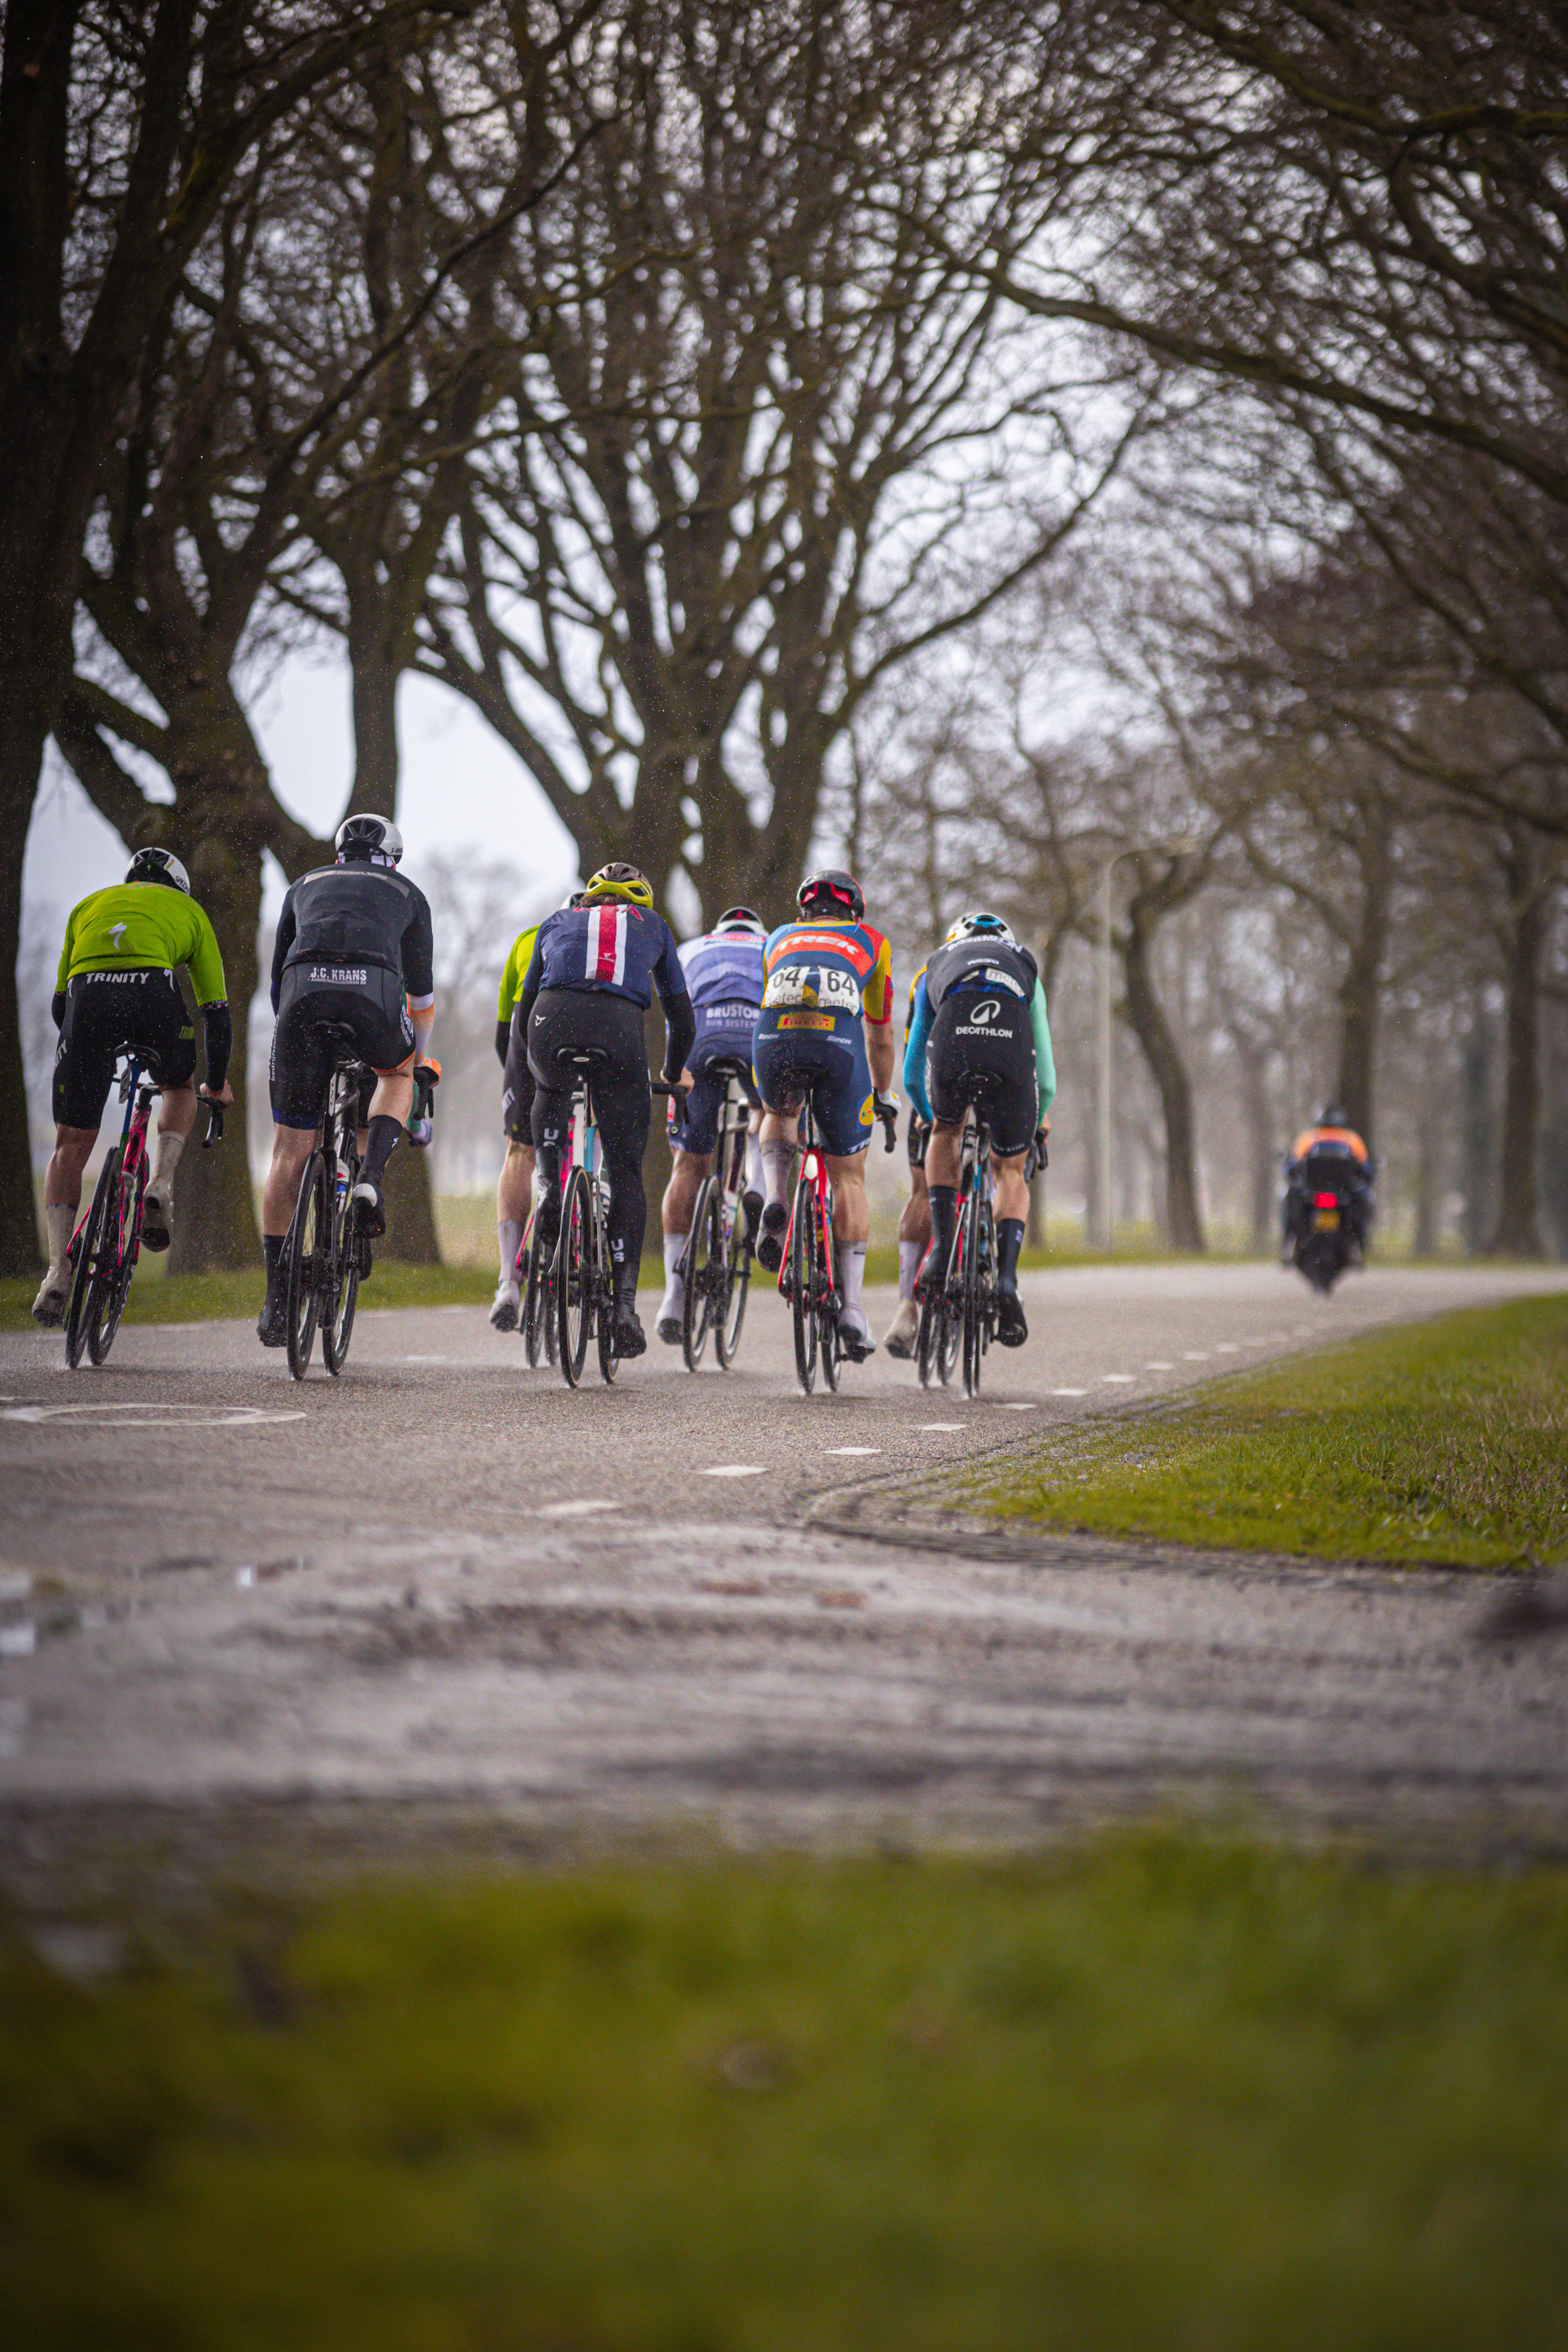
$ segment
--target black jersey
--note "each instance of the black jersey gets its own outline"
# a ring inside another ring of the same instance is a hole
[[[411,1008],[420,1012],[434,1002],[432,920],[428,903],[416,884],[395,870],[357,860],[304,875],[289,887],[279,923],[271,969],[271,998],[276,1010],[285,969],[320,970],[323,985],[340,983],[344,967],[373,967],[400,974]]]
[[[925,971],[925,987],[933,1013],[954,990],[997,991],[1018,998],[1027,1007],[1032,1002],[1039,971],[1034,958],[1026,949],[983,934],[945,944],[932,954]]]

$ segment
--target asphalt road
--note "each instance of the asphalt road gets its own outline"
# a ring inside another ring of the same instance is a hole
[[[744,1837],[1019,1835],[1150,1803],[1247,1804],[1299,1818],[1559,1837],[1568,1798],[1568,1711],[1561,1642],[1479,1643],[1476,1581],[1233,1563],[1085,1541],[936,1548],[898,1536],[892,1496],[908,1475],[973,1457],[1058,1423],[1373,1326],[1568,1280],[1557,1273],[1370,1271],[1326,1303],[1269,1267],[1074,1269],[1026,1277],[1030,1346],[992,1357],[983,1400],[930,1391],[880,1353],[832,1396],[795,1393],[787,1319],[775,1297],[755,1297],[738,1372],[689,1377],[658,1342],[607,1391],[593,1377],[574,1394],[465,1307],[363,1314],[346,1378],[297,1384],[239,1324],[127,1328],[103,1371],[67,1372],[58,1339],[0,1336],[0,1802],[10,1826],[96,1805],[173,1813],[245,1804],[476,1807],[549,1832],[700,1821]],[[849,1512],[885,1543],[825,1531]]]

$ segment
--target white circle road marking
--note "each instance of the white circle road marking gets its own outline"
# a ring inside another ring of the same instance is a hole
[[[98,1422],[97,1426],[147,1427],[248,1427],[305,1419],[302,1410],[276,1411],[249,1406],[222,1408],[173,1403],[141,1403],[123,1400],[105,1403],[34,1404],[0,1408],[0,1419],[36,1424],[49,1422],[85,1422],[89,1415],[117,1415],[118,1422]]]
[[[844,1445],[825,1449],[826,1454],[832,1455],[854,1455],[858,1456],[879,1454],[883,1449],[879,1446],[851,1445]]]
[[[766,1475],[768,1465],[710,1465],[699,1474],[709,1477],[728,1478]]]

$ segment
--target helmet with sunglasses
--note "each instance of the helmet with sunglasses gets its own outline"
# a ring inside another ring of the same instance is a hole
[[[823,869],[806,876],[796,892],[796,903],[801,914],[821,919],[861,920],[865,912],[865,896],[854,876],[841,869]]]
[[[623,861],[612,861],[599,869],[592,876],[581,893],[579,903],[586,905],[602,898],[612,898],[650,909],[654,904],[651,887],[646,876],[633,865]]]
[[[182,862],[170,852],[161,847],[147,846],[138,849],[132,856],[125,875],[125,882],[162,884],[189,895],[190,886],[188,875]]]

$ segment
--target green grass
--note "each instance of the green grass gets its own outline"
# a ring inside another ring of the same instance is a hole
[[[258,1261],[255,1267],[199,1275],[168,1276],[147,1265],[139,1265],[126,1306],[125,1323],[175,1323],[230,1318],[254,1318],[260,1309],[264,1289],[264,1276]],[[428,1267],[405,1265],[383,1257],[362,1292],[363,1308],[489,1303],[496,1287],[494,1272],[470,1265]],[[30,1309],[38,1284],[36,1279],[0,1281],[0,1329],[36,1329]]]
[[[1002,2352],[1016,2347],[1168,2346],[1271,2352],[1545,2345],[1568,2332],[1568,1874],[1400,1875],[1176,1833],[1123,1837],[1056,1864],[858,1862],[360,1888],[285,1922],[251,1904],[243,1925],[169,1958],[145,1936],[127,1971],[89,1990],[59,1979],[16,1939],[0,1979],[0,2294],[17,2346],[303,2352]]]
[[[1452,1314],[1430,1324],[1384,1333],[1208,1387],[1178,1405],[1079,1428],[1011,1457],[1006,1469],[964,1485],[965,1497],[1000,1515],[1058,1528],[1352,1559],[1509,1569],[1559,1559],[1568,1549],[1568,1299],[1537,1298]]]

